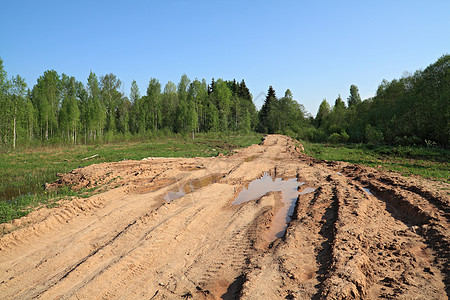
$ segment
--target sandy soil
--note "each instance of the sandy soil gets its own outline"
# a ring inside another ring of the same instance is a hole
[[[0,299],[108,299],[115,298],[138,299],[369,299],[447,299],[449,294],[450,210],[449,184],[407,177],[355,165],[315,160],[301,153],[292,140],[284,136],[270,135],[262,143],[235,152],[231,155],[212,158],[158,158],[94,165],[64,174],[55,185],[72,184],[78,187],[110,186],[109,190],[88,198],[78,198],[51,209],[41,209],[2,227],[13,231],[0,237]],[[235,205],[231,204],[246,185],[262,176],[266,171],[274,178],[295,179],[304,183],[298,189],[317,188],[312,192],[299,194],[292,218],[283,237],[272,241],[267,238],[274,216],[283,206],[281,192],[270,192],[254,200]]]

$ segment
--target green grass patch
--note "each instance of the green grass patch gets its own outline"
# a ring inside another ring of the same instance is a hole
[[[43,187],[46,182],[54,182],[57,178],[56,174],[68,172],[75,168],[82,167],[97,163],[120,161],[126,159],[138,160],[148,157],[210,157],[228,153],[233,149],[240,148],[259,143],[262,135],[258,134],[238,135],[222,134],[198,134],[195,139],[185,136],[173,135],[165,137],[157,137],[138,140],[108,143],[95,145],[57,145],[22,149],[9,153],[0,153],[0,223],[21,217],[37,206],[48,203],[49,199],[61,196],[71,196],[68,191],[59,191],[55,194],[46,194]],[[88,190],[76,195],[82,197],[90,194]],[[84,158],[99,155],[91,159],[83,160]]]
[[[59,201],[68,197],[74,196],[78,196],[83,195],[87,193],[85,190],[75,191],[67,187],[63,187],[58,190],[53,192],[47,192],[32,194],[22,195],[10,200],[4,201],[0,201],[0,223],[8,222],[14,219],[19,218],[26,215],[37,207],[45,206],[50,208],[55,207],[59,205]]]
[[[307,154],[318,159],[342,161],[374,167],[378,167],[386,170],[398,172],[405,176],[418,175],[430,179],[450,183],[450,169],[449,165],[450,155],[450,150],[440,149],[436,148],[391,146],[377,146],[362,144],[325,144],[302,142],[305,148]]]

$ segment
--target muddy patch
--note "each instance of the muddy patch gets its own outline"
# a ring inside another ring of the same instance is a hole
[[[284,180],[281,178],[277,178],[273,179],[267,172],[261,177],[251,182],[243,189],[232,203],[232,205],[237,205],[260,198],[269,192],[281,192],[283,205],[274,216],[271,226],[265,235],[266,240],[270,242],[276,239],[284,236],[287,224],[291,219],[299,193],[298,188],[305,183],[303,182],[299,182],[296,178]]]
[[[218,180],[224,176],[220,174],[214,174],[210,176],[209,176],[199,179],[192,180],[185,184],[177,190],[173,191],[171,191],[164,196],[163,198],[168,202],[169,202],[182,197],[187,194],[191,193],[201,188],[216,182]]]

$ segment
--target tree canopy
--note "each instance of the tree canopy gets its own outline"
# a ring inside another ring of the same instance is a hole
[[[316,129],[310,137],[314,141],[341,141],[364,142],[374,144],[409,145],[438,146],[450,148],[450,55],[443,55],[434,63],[430,65],[424,70],[417,71],[413,74],[408,74],[401,78],[390,81],[383,80],[378,87],[376,95],[372,98],[361,101],[357,85],[351,85],[347,108],[339,96],[331,111],[324,101],[320,106],[314,122]]]
[[[288,88],[282,97],[278,97],[273,87],[269,86],[263,105],[258,112],[245,81],[214,79],[208,85],[205,79],[191,79],[184,73],[177,84],[170,81],[163,85],[155,78],[150,78],[145,94],[141,93],[136,81],[132,82],[128,98],[123,92],[121,80],[111,73],[98,77],[92,70],[84,83],[67,74],[59,74],[54,70],[46,70],[31,88],[27,88],[25,81],[20,75],[9,78],[0,57],[0,147],[9,149],[21,144],[59,139],[68,143],[84,143],[102,141],[114,135],[151,134],[172,132],[193,135],[203,132],[242,132],[281,133],[304,139],[323,142],[362,142],[376,144],[450,146],[450,55],[444,55],[427,68],[391,81],[383,80],[378,87],[376,94],[373,98],[362,100],[357,86],[352,83],[346,105],[339,94],[332,107],[324,98],[315,117],[310,116]]]

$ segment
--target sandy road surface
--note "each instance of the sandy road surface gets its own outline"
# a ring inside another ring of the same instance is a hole
[[[408,299],[447,299],[449,293],[450,219],[449,188],[447,184],[403,177],[349,164],[317,161],[301,154],[291,139],[272,134],[261,144],[237,151],[231,156],[182,159],[164,158],[101,164],[75,170],[61,177],[60,183],[90,187],[108,182],[113,189],[85,199],[75,199],[56,208],[39,210],[13,223],[19,229],[0,237],[0,299],[109,299],[114,298],[141,299],[318,299],[385,298]],[[274,178],[296,179],[300,182],[299,191],[313,191],[299,194],[298,200],[284,236],[273,241],[266,236],[277,213],[283,209],[282,192],[270,192],[254,200],[236,205],[231,204],[245,186],[267,172]]]

